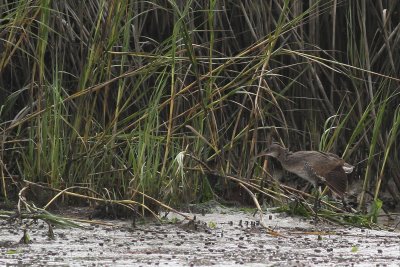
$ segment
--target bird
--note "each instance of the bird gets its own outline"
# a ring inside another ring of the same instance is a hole
[[[322,184],[327,185],[330,190],[339,195],[344,204],[344,197],[348,187],[348,179],[347,175],[353,171],[354,167],[335,154],[326,152],[314,151],[302,151],[292,152],[277,143],[272,143],[263,154],[277,159],[286,171],[293,173],[311,183],[316,189]],[[317,196],[314,207],[316,210],[317,202],[319,201]]]

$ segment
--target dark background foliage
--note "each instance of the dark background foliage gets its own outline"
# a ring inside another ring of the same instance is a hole
[[[265,177],[266,157],[256,157],[266,147],[270,137],[282,142],[292,150],[308,149],[330,151],[341,155],[356,166],[354,180],[359,182],[361,205],[366,200],[368,190],[374,198],[385,197],[395,204],[399,203],[400,176],[398,127],[400,123],[399,92],[399,16],[400,4],[396,1],[351,0],[343,1],[228,1],[102,1],[98,0],[80,1],[6,1],[0,2],[0,116],[2,136],[1,151],[2,196],[7,197],[7,186],[17,179],[46,183],[58,189],[81,184],[116,198],[137,198],[135,189],[165,201],[174,202],[204,200],[212,197],[212,192],[222,195],[231,189],[223,179],[209,177],[200,171],[201,165],[182,154],[190,153],[216,170],[259,182]]]

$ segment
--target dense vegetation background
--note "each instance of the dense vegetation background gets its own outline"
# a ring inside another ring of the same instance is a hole
[[[155,1],[61,0],[2,0],[0,4],[0,56],[1,198],[6,199],[22,188],[20,182],[24,180],[74,192],[113,199],[131,199],[145,204],[149,202],[140,192],[165,202],[174,204],[202,201],[212,198],[214,194],[233,199],[238,192],[228,179],[208,174],[204,164],[223,175],[232,175],[254,185],[263,185],[275,201],[279,191],[265,173],[270,164],[266,157],[257,157],[267,146],[272,137],[293,150],[308,149],[336,152],[357,166],[353,180],[359,181],[359,203],[361,208],[368,198],[385,198],[395,205],[400,203],[399,127],[400,123],[399,72],[400,68],[400,2],[393,0],[312,0],[308,1],[162,0]]]

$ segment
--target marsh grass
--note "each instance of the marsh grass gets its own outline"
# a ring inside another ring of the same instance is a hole
[[[286,191],[267,179],[268,159],[257,156],[266,146],[272,134],[294,150],[317,149],[338,153],[353,164],[359,162],[355,178],[364,180],[358,208],[363,209],[368,201],[366,192],[372,192],[375,200],[392,185],[389,192],[394,199],[399,199],[400,178],[399,163],[399,78],[399,19],[400,4],[396,2],[356,1],[228,1],[103,1],[99,0],[77,1],[11,1],[0,3],[0,116],[2,136],[0,168],[3,200],[11,194],[9,186],[25,180],[62,189],[77,185],[87,187],[111,199],[131,199],[145,205],[150,201],[143,194],[172,205],[203,201],[219,196],[242,201],[243,191],[223,175],[233,175],[268,190],[267,200],[281,200]],[[214,178],[192,157],[177,158],[183,153],[189,153],[222,175]]]

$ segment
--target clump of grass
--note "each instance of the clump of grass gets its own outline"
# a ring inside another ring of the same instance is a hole
[[[12,192],[9,187],[23,180],[45,183],[54,188],[64,189],[73,186],[84,186],[115,199],[132,200],[143,205],[152,202],[145,195],[172,205],[207,200],[217,195],[228,198],[238,189],[228,178],[216,178],[192,159],[183,159],[180,164],[186,167],[177,173],[175,161],[182,151],[188,152],[220,173],[240,177],[246,182],[255,181],[254,187],[261,186],[272,202],[288,194],[257,177],[265,177],[269,162],[256,156],[267,146],[267,137],[273,132],[289,146],[299,149],[318,149],[340,153],[350,162],[364,162],[357,166],[357,174],[364,180],[359,209],[365,207],[367,192],[372,191],[376,200],[386,189],[396,199],[400,186],[397,164],[399,140],[398,79],[394,78],[399,65],[396,34],[398,2],[387,6],[371,1],[314,1],[305,3],[285,0],[267,2],[260,0],[236,3],[229,1],[96,1],[43,1],[39,3],[7,0],[0,3],[0,95],[1,160],[0,165],[2,199],[7,199]]]

